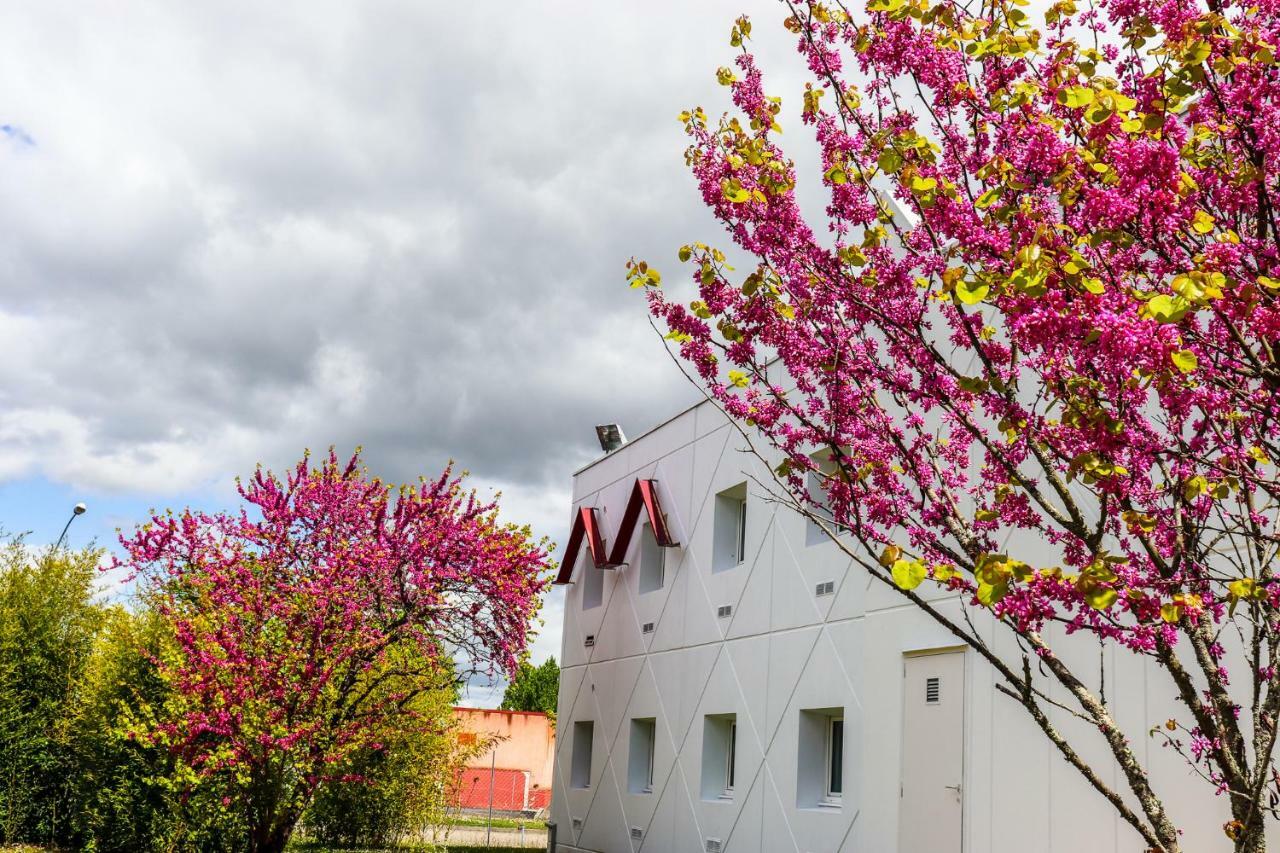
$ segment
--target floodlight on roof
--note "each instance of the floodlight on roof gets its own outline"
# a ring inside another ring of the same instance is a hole
[[[602,450],[607,453],[616,450],[622,446],[626,441],[625,437],[619,425],[615,424],[596,425],[596,432]]]

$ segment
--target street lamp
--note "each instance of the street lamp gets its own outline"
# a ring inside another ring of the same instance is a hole
[[[82,502],[76,504],[73,508],[72,514],[68,520],[55,546],[55,550],[61,547],[63,541],[72,522],[77,517],[85,513],[88,507]]]

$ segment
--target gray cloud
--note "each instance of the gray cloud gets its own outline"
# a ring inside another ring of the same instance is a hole
[[[157,497],[224,482],[260,461],[285,465],[305,447],[365,445],[369,463],[388,479],[413,479],[455,458],[482,486],[506,491],[508,514],[555,538],[566,534],[570,472],[595,454],[592,425],[616,419],[634,434],[694,399],[647,324],[642,297],[624,286],[623,261],[634,253],[672,269],[678,244],[719,235],[683,166],[684,137],[674,114],[697,102],[717,110],[727,103],[713,70],[731,60],[727,29],[747,0],[705,2],[443,4],[394,0],[203,4],[44,2],[9,10],[0,40],[0,182],[0,479],[34,475],[84,488]],[[754,0],[766,36],[782,13],[770,0]],[[558,615],[552,602],[542,652],[553,650]]]

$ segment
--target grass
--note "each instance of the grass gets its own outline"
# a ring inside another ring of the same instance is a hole
[[[545,824],[544,820],[494,817],[491,824],[495,828],[518,829],[523,826],[526,830],[545,830]],[[449,820],[447,825],[454,826],[477,827],[484,827],[489,824],[484,816],[468,815],[466,816],[459,816]]]
[[[506,846],[469,845],[449,843],[434,845],[427,843],[406,844],[383,848],[334,848],[311,842],[296,842],[289,845],[289,853],[510,853],[514,850],[537,850],[541,848],[517,848]]]

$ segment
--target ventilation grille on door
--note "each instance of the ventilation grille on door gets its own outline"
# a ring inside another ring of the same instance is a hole
[[[940,677],[930,677],[926,679],[925,692],[926,703],[931,704],[938,704],[940,700]]]
[[[653,622],[647,622],[642,624],[642,634],[648,634],[653,633],[655,629],[655,626]]]
[[[630,835],[631,839],[636,840],[642,840],[643,836],[643,831],[641,827],[632,826],[630,829]]]
[[[832,595],[834,591],[834,581],[827,581],[816,585],[816,596]]]
[[[717,618],[725,618],[731,616],[733,611],[732,605],[722,605],[718,607],[717,614]]]
[[[722,843],[720,839],[716,838],[707,838],[705,841],[705,847],[706,853],[722,853]]]
[[[593,647],[595,644],[595,635],[586,635],[584,642],[584,647]]]

